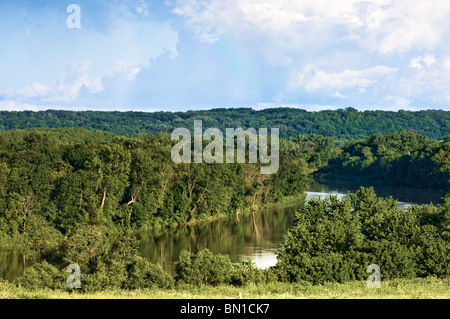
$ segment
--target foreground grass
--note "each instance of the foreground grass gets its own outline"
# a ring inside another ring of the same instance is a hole
[[[214,287],[206,286],[202,287],[182,286],[168,290],[157,289],[126,291],[122,290],[105,291],[96,293],[87,293],[43,290],[31,291],[5,283],[0,283],[0,298],[5,299],[120,299],[248,299],[450,299],[450,278],[445,279],[427,278],[425,279],[406,279],[386,281],[381,283],[381,288],[368,289],[366,282],[354,282],[342,284],[331,283],[322,285],[311,285],[278,283],[263,285],[251,285],[243,287],[223,286]]]

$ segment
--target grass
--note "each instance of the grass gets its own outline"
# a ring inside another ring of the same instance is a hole
[[[0,282],[0,298],[5,299],[241,299],[362,299],[450,299],[450,278],[440,279],[432,278],[403,279],[382,281],[380,289],[368,288],[365,282],[352,282],[343,284],[331,283],[320,285],[314,285],[279,283],[275,283],[263,285],[249,285],[244,287],[224,286],[213,287],[209,286],[196,287],[181,285],[176,288],[167,290],[159,289],[137,290],[130,291],[124,290],[117,290],[88,293],[44,290],[32,291],[4,282]]]

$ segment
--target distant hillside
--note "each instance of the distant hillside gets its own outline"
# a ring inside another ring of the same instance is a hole
[[[308,112],[304,110],[291,108],[276,108],[257,111],[249,108],[239,108],[235,109],[215,109],[204,111],[172,112],[140,112],[62,111],[52,110],[36,112],[27,111],[19,112],[0,111],[0,129],[5,130],[38,127],[60,128],[65,127],[81,127],[97,129],[127,136],[143,132],[148,132],[152,133],[160,131],[171,132],[174,128],[183,127],[192,129],[194,119],[203,119],[203,127],[216,127],[220,129],[241,127],[245,128],[276,127],[280,128],[280,136],[285,138],[314,133],[322,135],[351,140],[362,139],[377,133],[386,134],[404,130],[413,131],[434,139],[441,139],[450,134],[450,111],[432,110],[414,112],[406,111],[393,112],[381,111],[366,111],[360,112],[353,108],[349,108],[332,111]]]
[[[342,182],[370,186],[382,185],[387,186],[400,186],[439,189],[446,192],[450,191],[450,136],[441,141],[436,141],[414,132],[401,131],[396,133],[383,135],[375,134],[363,140],[355,141],[346,144],[338,156],[329,160],[326,166],[320,167],[315,176],[316,180],[325,181]]]

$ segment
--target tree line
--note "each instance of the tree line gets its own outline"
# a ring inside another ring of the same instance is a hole
[[[115,133],[119,135],[128,136],[140,133],[172,132],[176,128],[182,127],[192,130],[194,119],[202,120],[205,127],[218,128],[223,131],[227,128],[280,128],[280,137],[287,139],[301,135],[315,134],[347,140],[363,139],[375,133],[386,134],[404,130],[413,131],[433,139],[441,139],[450,134],[450,112],[434,110],[412,112],[408,111],[389,112],[385,111],[359,111],[350,107],[345,109],[308,112],[304,110],[292,108],[278,108],[266,109],[257,111],[250,108],[217,109],[181,112],[137,112],[67,111],[53,110],[34,112],[29,111],[17,112],[0,111],[0,130],[21,129],[37,127],[57,128],[66,127],[80,127],[91,128]]]
[[[430,188],[442,190],[443,194],[449,191],[450,183],[450,136],[446,137],[442,140],[434,140],[414,132],[402,131],[386,135],[375,134],[365,139],[347,143],[340,151],[315,173],[315,178],[319,180],[349,182],[360,185],[373,186],[381,185],[388,186],[403,186],[423,188]]]
[[[305,190],[307,175],[306,162],[288,153],[280,152],[280,169],[276,175],[260,175],[260,163],[250,164],[173,164],[171,157],[172,147],[175,143],[167,133],[145,134],[129,138],[103,132],[78,128],[60,129],[41,129],[17,130],[0,132],[0,239],[2,246],[19,247],[27,258],[38,260],[58,249],[60,245],[79,247],[90,242],[84,236],[88,233],[110,234],[125,233],[147,228],[166,227],[241,213],[280,201],[285,197],[300,194]]]
[[[107,288],[128,289],[151,287],[172,287],[177,283],[197,284],[202,285],[260,283],[272,281],[305,282],[344,281],[367,278],[366,263],[379,263],[388,278],[436,275],[444,277],[449,275],[449,221],[450,201],[445,198],[442,205],[399,209],[395,200],[378,198],[372,189],[362,189],[348,199],[313,200],[298,214],[296,223],[280,246],[277,266],[263,271],[256,268],[251,262],[231,263],[228,256],[214,255],[207,251],[196,254],[184,252],[177,263],[175,277],[140,256],[136,248],[139,244],[132,235],[133,231],[142,228],[167,227],[197,220],[206,220],[220,216],[229,216],[283,200],[287,196],[295,196],[304,192],[311,171],[317,178],[332,179],[351,178],[357,182],[389,183],[393,181],[410,186],[448,188],[450,167],[450,139],[433,140],[416,132],[404,131],[388,134],[375,134],[363,139],[349,141],[316,134],[296,135],[280,141],[280,169],[275,175],[260,175],[260,164],[174,164],[171,159],[172,141],[168,133],[140,133],[125,137],[111,132],[80,128],[33,128],[0,131],[0,246],[19,248],[25,258],[35,262],[17,282],[23,286],[61,288],[67,275],[64,271],[68,264],[75,263],[81,265],[86,291],[95,291]]]
[[[367,269],[371,264],[379,267],[382,281],[400,278],[416,278],[433,276],[441,279],[450,277],[450,196],[446,197],[442,205],[413,206],[406,209],[399,208],[397,199],[378,197],[372,188],[362,188],[340,199],[336,196],[310,200],[304,208],[297,212],[295,222],[281,243],[277,253],[277,265],[266,269],[258,269],[251,260],[232,263],[227,255],[214,254],[207,249],[194,253],[184,250],[175,264],[175,274],[170,274],[140,256],[138,252],[139,242],[129,237],[121,238],[112,245],[103,245],[101,236],[90,230],[79,238],[79,243],[73,243],[69,251],[74,252],[65,261],[77,262],[81,267],[81,292],[89,292],[120,289],[172,288],[227,285],[240,286],[251,284],[261,285],[280,282],[310,285],[331,282],[343,283],[358,280],[367,280],[369,275]],[[29,268],[23,277],[16,279],[14,284],[30,289],[40,289],[67,290],[66,282],[67,274],[58,264],[42,261]]]

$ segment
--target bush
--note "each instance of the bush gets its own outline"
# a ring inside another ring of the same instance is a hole
[[[93,293],[101,291],[103,291],[107,288],[108,284],[108,278],[105,274],[99,273],[96,273],[92,274],[81,274],[81,284],[80,291],[82,292],[89,293]]]
[[[428,225],[425,226],[418,243],[419,247],[418,259],[419,267],[419,274],[425,276],[428,274],[433,274],[442,278],[449,277],[450,275],[450,242],[445,240],[439,236],[438,229],[434,226]]]
[[[27,268],[24,276],[15,280],[15,284],[25,288],[33,290],[42,289],[50,289],[52,290],[65,289],[66,287],[67,278],[69,274],[61,271],[55,267],[51,265],[45,261],[38,263],[29,268]]]
[[[339,199],[333,195],[322,200],[318,199],[311,200],[304,209],[297,213],[294,225],[288,232],[278,252],[278,262],[274,270],[281,281],[297,282],[306,281],[314,283],[339,282],[367,279],[366,269],[371,263],[380,266],[382,279],[423,277],[434,275],[446,278],[450,273],[450,243],[445,231],[448,211],[446,204],[440,207],[426,206],[422,208],[417,206],[404,210],[398,207],[397,201],[391,198],[386,199],[378,198],[372,188],[362,188],[354,194],[350,194],[350,198]]]
[[[234,265],[234,271],[231,277],[231,284],[239,286],[245,285],[250,283],[254,283],[256,284],[261,283],[265,281],[265,276],[264,271],[256,267],[255,263],[254,264],[251,260],[247,261],[242,261],[239,263]]]
[[[204,249],[195,254],[185,250],[180,254],[179,260],[175,263],[176,279],[177,281],[198,286],[205,285],[209,285],[230,284],[234,269],[234,268],[228,256],[219,254],[215,255],[207,249]]]
[[[132,264],[129,270],[128,275],[128,279],[125,285],[125,288],[132,289],[143,289],[156,287],[165,289],[173,287],[175,281],[173,277],[162,269],[160,265],[151,264],[148,260],[143,258],[139,256],[135,256]]]
[[[361,223],[359,215],[354,212],[351,207],[351,202],[349,198],[338,199],[335,195],[323,200],[317,199],[311,200],[303,210],[296,214],[296,220],[293,228],[289,230],[287,235],[278,254],[279,260],[276,267],[281,280],[298,282],[305,281],[316,283],[331,281],[343,282],[357,278],[354,268],[358,268],[351,258],[347,258],[351,248],[360,247],[364,241],[361,232]]]
[[[62,243],[62,249],[64,256],[63,260],[64,264],[79,264],[83,273],[89,273],[89,267],[88,263],[97,255],[101,254],[105,246],[104,238],[102,236],[102,231],[95,227],[90,226],[86,227],[79,227]]]
[[[402,278],[412,278],[416,277],[418,268],[416,261],[416,252],[413,247],[409,247],[395,241],[382,240],[380,241],[370,241],[367,245],[367,252],[373,256],[374,264],[378,264],[381,269],[381,274],[383,279]]]

